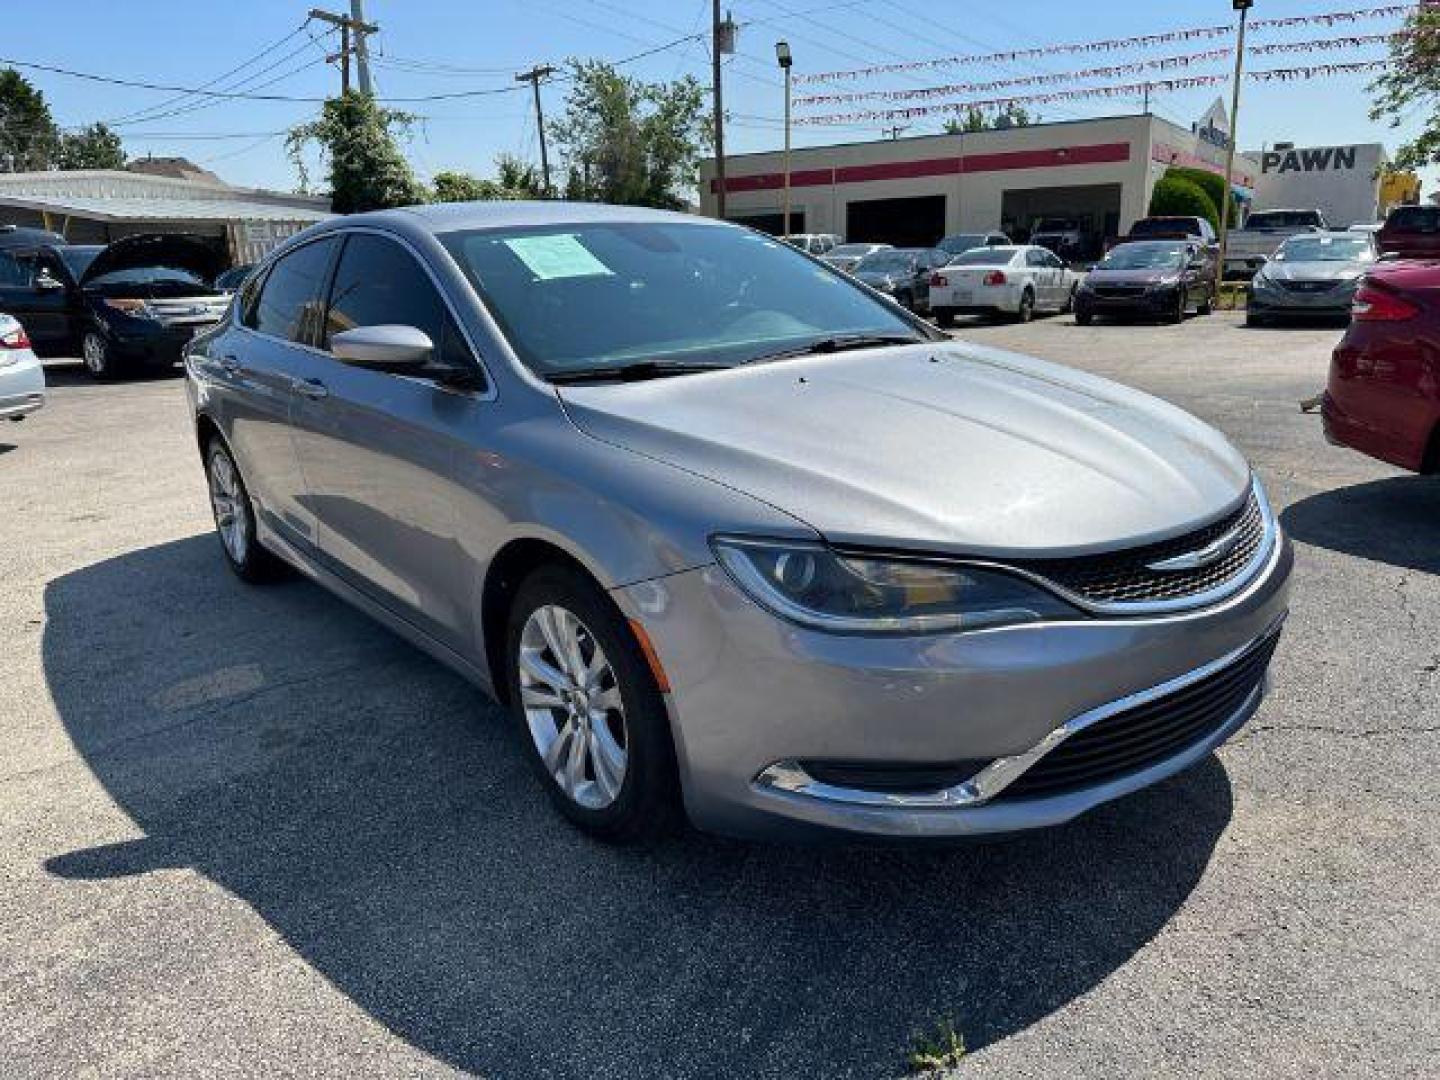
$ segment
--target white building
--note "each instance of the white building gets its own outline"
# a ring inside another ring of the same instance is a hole
[[[931,245],[945,234],[1001,228],[1024,235],[1040,217],[1078,218],[1095,237],[1122,235],[1136,219],[1146,215],[1155,181],[1172,165],[1197,167],[1223,175],[1225,132],[1210,111],[1205,122],[1189,130],[1150,114],[1041,124],[1000,130],[862,142],[793,150],[791,157],[791,232],[831,232],[853,241],[880,241],[904,245]],[[727,157],[727,217],[772,232],[782,232],[783,153],[772,151]],[[701,204],[704,214],[717,214],[714,160],[701,166]],[[1260,163],[1237,155],[1233,183],[1246,195],[1255,183]]]
[[[1374,222],[1379,215],[1382,173],[1388,159],[1382,144],[1376,143],[1313,147],[1297,147],[1290,143],[1278,143],[1272,148],[1251,154],[1260,164],[1254,209],[1321,209],[1331,227],[1345,228],[1352,224]]]
[[[152,232],[188,233],[225,238],[234,264],[252,263],[281,240],[315,222],[331,217],[328,198],[235,187],[213,179],[168,177],[113,170],[80,170],[0,174],[0,224],[46,228],[60,233],[73,243],[109,243],[125,235]]]

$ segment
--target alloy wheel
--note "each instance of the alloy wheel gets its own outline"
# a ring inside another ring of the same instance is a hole
[[[589,810],[608,808],[620,795],[628,765],[628,736],[625,711],[614,669],[597,639],[579,618],[565,608],[554,604],[538,607],[526,620],[520,635],[517,664],[522,705],[531,737],[546,771],[568,799]]]
[[[108,365],[107,346],[103,338],[92,331],[85,334],[82,340],[82,357],[86,368],[93,376],[101,376],[107,373]]]
[[[216,449],[210,459],[209,482],[211,500],[216,524],[227,553],[236,564],[244,564],[249,546],[249,512],[248,503],[233,463],[225,452]]]

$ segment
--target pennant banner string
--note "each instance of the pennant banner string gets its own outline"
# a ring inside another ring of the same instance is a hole
[[[1148,47],[1160,44],[1234,36],[1234,27],[1229,25],[1216,25],[1122,38],[1049,45],[997,53],[951,56],[925,60],[895,62],[854,69],[814,73],[795,73],[795,84],[869,78],[887,74],[964,65],[1010,63],[1061,54],[1096,53]],[[1377,7],[1274,19],[1252,20],[1250,26],[1254,30],[1286,29],[1301,26],[1331,26],[1375,19],[1402,17],[1414,10],[1411,4],[1396,4]],[[1435,6],[1432,0],[1425,0],[1425,6]]]

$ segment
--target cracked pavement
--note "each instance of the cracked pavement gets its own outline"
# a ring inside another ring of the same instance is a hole
[[[1247,330],[1224,314],[1171,326],[1076,326],[1066,317],[1020,326],[960,326],[955,335],[1064,361],[1162,395],[1219,426],[1252,458],[1298,547],[1292,616],[1273,667],[1273,693],[1253,722],[1217,755],[1186,774],[1050,833],[950,850],[764,848],[690,834],[650,854],[610,851],[581,839],[556,819],[526,772],[503,716],[457,678],[306,582],[249,590],[222,567],[176,379],[91,387],[71,365],[51,366],[52,402],[25,424],[0,426],[0,911],[0,1037],[7,1076],[109,1075],[623,1077],[898,1077],[913,1031],[951,1017],[971,1050],[958,1074],[1049,1077],[1424,1075],[1440,1056],[1437,779],[1440,774],[1440,486],[1327,445],[1298,402],[1319,390],[1337,329]]]

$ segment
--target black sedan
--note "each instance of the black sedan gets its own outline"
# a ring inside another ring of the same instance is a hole
[[[929,306],[929,277],[933,270],[946,264],[951,256],[939,248],[897,248],[878,251],[862,259],[851,272],[854,277],[894,299],[903,307],[912,311],[927,311]]]
[[[1088,325],[1099,315],[1157,318],[1179,323],[1192,308],[1199,314],[1208,315],[1214,307],[1216,288],[1211,264],[1200,247],[1191,243],[1164,240],[1131,242],[1116,246],[1086,276],[1075,295],[1075,318],[1079,325]]]

